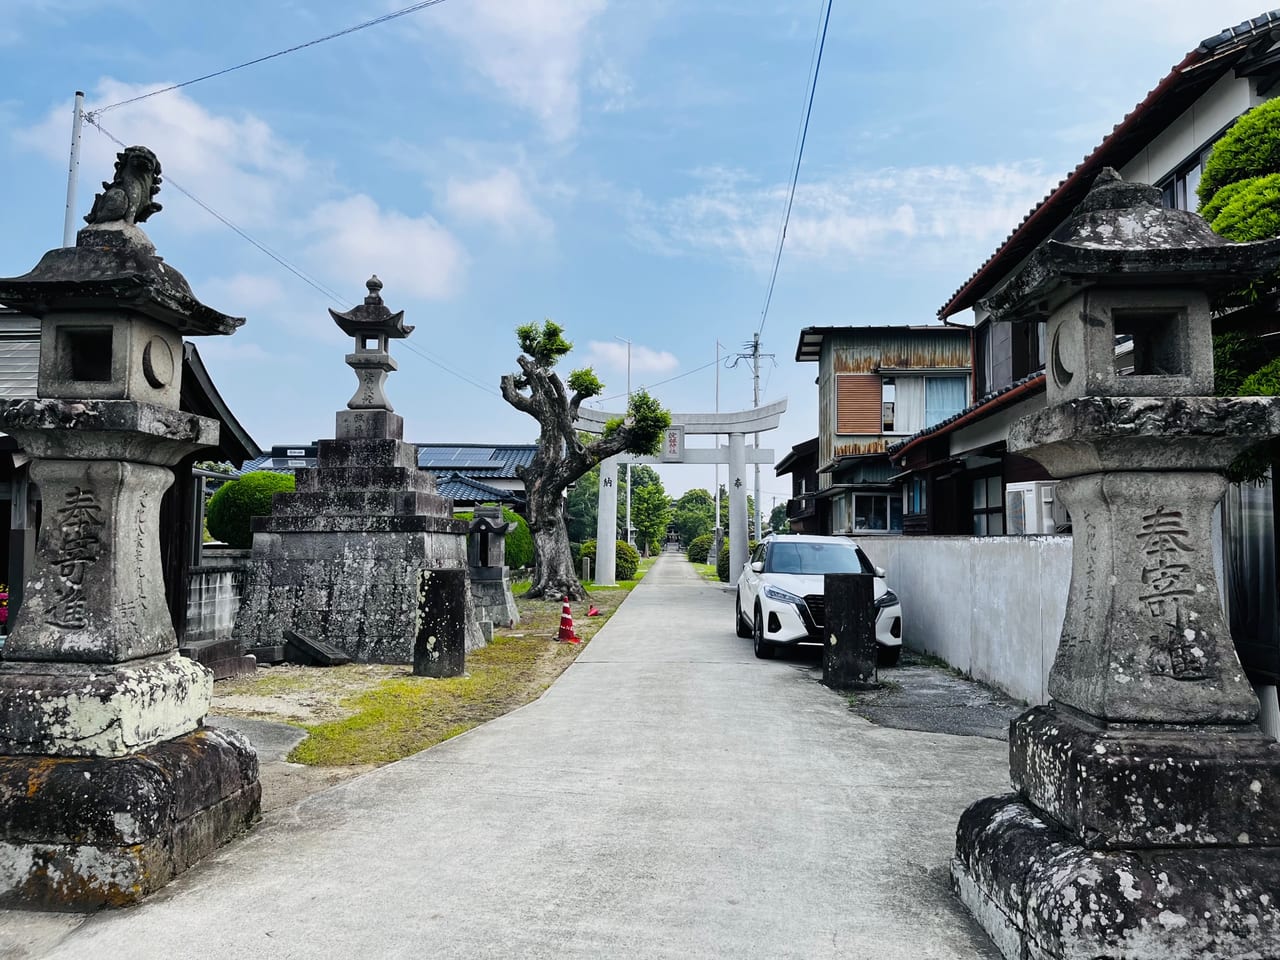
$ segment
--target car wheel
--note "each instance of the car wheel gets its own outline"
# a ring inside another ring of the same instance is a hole
[[[774,645],[763,638],[764,624],[761,610],[757,608],[754,616],[752,633],[755,656],[760,659],[773,659],[776,652]]]
[[[891,646],[877,645],[877,661],[879,666],[884,666],[889,667],[896,666],[899,662],[902,648],[900,646]]]
[[[736,635],[740,638],[748,638],[752,636],[752,625],[744,619],[741,608],[740,601],[740,595],[735,596],[735,621]]]

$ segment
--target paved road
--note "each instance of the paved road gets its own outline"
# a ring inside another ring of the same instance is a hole
[[[582,655],[539,701],[444,744],[275,812],[249,836],[225,849],[137,909],[94,915],[45,955],[76,960],[218,958],[682,958],[992,958],[998,956],[948,893],[945,876],[957,816],[970,801],[1006,788],[1005,746],[992,740],[878,728],[851,713],[844,699],[816,683],[811,662],[760,662],[732,631],[732,594],[696,578],[681,557],[665,555]]]

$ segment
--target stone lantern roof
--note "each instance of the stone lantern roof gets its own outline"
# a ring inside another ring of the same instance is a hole
[[[1172,286],[1208,290],[1231,286],[1275,271],[1280,265],[1280,239],[1236,244],[1214,234],[1204,219],[1195,213],[1162,207],[1160,190],[1144,184],[1123,181],[1115,170],[1106,167],[1070,218],[1026,260],[1019,270],[982,304],[998,320],[1039,320],[1085,286],[1132,287]]]
[[[348,336],[357,337],[379,335],[395,339],[406,338],[415,327],[403,325],[404,311],[393,313],[384,304],[380,294],[383,284],[375,274],[365,284],[369,292],[361,304],[345,312],[328,310],[337,324]]]

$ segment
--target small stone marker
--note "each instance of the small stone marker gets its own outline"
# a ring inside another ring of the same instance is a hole
[[[413,675],[441,678],[460,676],[465,670],[467,576],[465,571],[457,569],[421,570],[418,579],[417,629],[413,659]]]
[[[285,642],[285,659],[292,663],[308,666],[330,667],[348,664],[353,660],[349,655],[339,648],[322,640],[307,637],[289,629],[284,629],[283,634]]]
[[[875,613],[873,594],[873,579],[870,575],[842,573],[824,575],[825,613],[823,671],[823,684],[837,690],[874,688],[876,684],[876,645],[874,635]]]

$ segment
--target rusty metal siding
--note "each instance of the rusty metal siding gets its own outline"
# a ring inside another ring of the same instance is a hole
[[[887,439],[873,439],[862,441],[840,442],[834,444],[834,454],[836,458],[884,453],[887,445]]]
[[[859,334],[854,327],[848,335],[833,334],[828,339],[833,372],[837,374],[864,374],[878,372],[881,368],[901,370],[966,369],[971,368],[970,343],[967,331],[958,329],[953,333],[926,333],[910,331],[898,333]]]
[[[835,406],[833,394],[834,384],[832,376],[831,352],[824,348],[819,363],[819,440],[818,461],[819,467],[829,464],[833,457],[833,434],[835,427]],[[819,473],[818,478],[818,490],[824,490],[832,484],[831,473]]]

